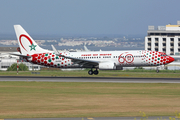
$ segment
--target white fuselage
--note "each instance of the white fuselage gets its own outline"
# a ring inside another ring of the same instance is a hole
[[[102,66],[103,68],[104,69],[114,69],[114,66],[119,67],[117,66],[124,67],[143,66],[156,66],[166,64],[170,62],[169,60],[169,56],[166,56],[162,55],[162,53],[154,51],[150,51],[140,50],[135,51],[131,50],[133,51],[100,51],[80,52],[61,52],[60,54],[65,56],[67,57],[71,57],[80,60],[87,60],[91,62],[96,62],[100,65],[94,66],[82,66],[86,63],[81,64],[79,61],[75,61],[75,62],[71,59],[66,58],[59,56],[52,52],[53,53],[38,53],[31,55],[33,57],[28,61],[37,64],[53,67],[64,68],[82,68],[82,67],[86,68],[90,68],[94,67],[102,69],[99,67]],[[103,66],[104,64],[105,66],[104,68]]]

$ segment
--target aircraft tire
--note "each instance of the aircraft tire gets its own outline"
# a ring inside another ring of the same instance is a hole
[[[98,75],[99,71],[98,70],[94,70],[94,75]]]
[[[93,75],[94,72],[91,70],[89,70],[88,73],[89,75]]]

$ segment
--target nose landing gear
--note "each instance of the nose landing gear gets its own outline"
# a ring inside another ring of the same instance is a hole
[[[98,75],[99,72],[96,67],[96,70],[93,71],[92,69],[88,71],[89,76],[90,75],[94,75],[92,74],[97,75]]]

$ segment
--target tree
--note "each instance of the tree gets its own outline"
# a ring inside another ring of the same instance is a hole
[[[21,71],[28,71],[28,67],[24,64],[23,63],[19,64],[19,69],[18,70]],[[12,64],[10,67],[8,67],[7,71],[17,71],[17,67],[17,63]]]

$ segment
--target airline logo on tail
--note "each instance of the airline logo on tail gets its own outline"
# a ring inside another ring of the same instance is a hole
[[[37,50],[34,48],[38,45],[34,45],[31,39],[26,35],[22,34],[23,35],[20,35],[19,39],[20,45],[21,43],[22,48],[28,52],[24,46],[23,45],[21,40],[23,40],[20,38],[24,37],[29,41],[31,45],[28,47],[30,47],[30,51],[35,50]]]

